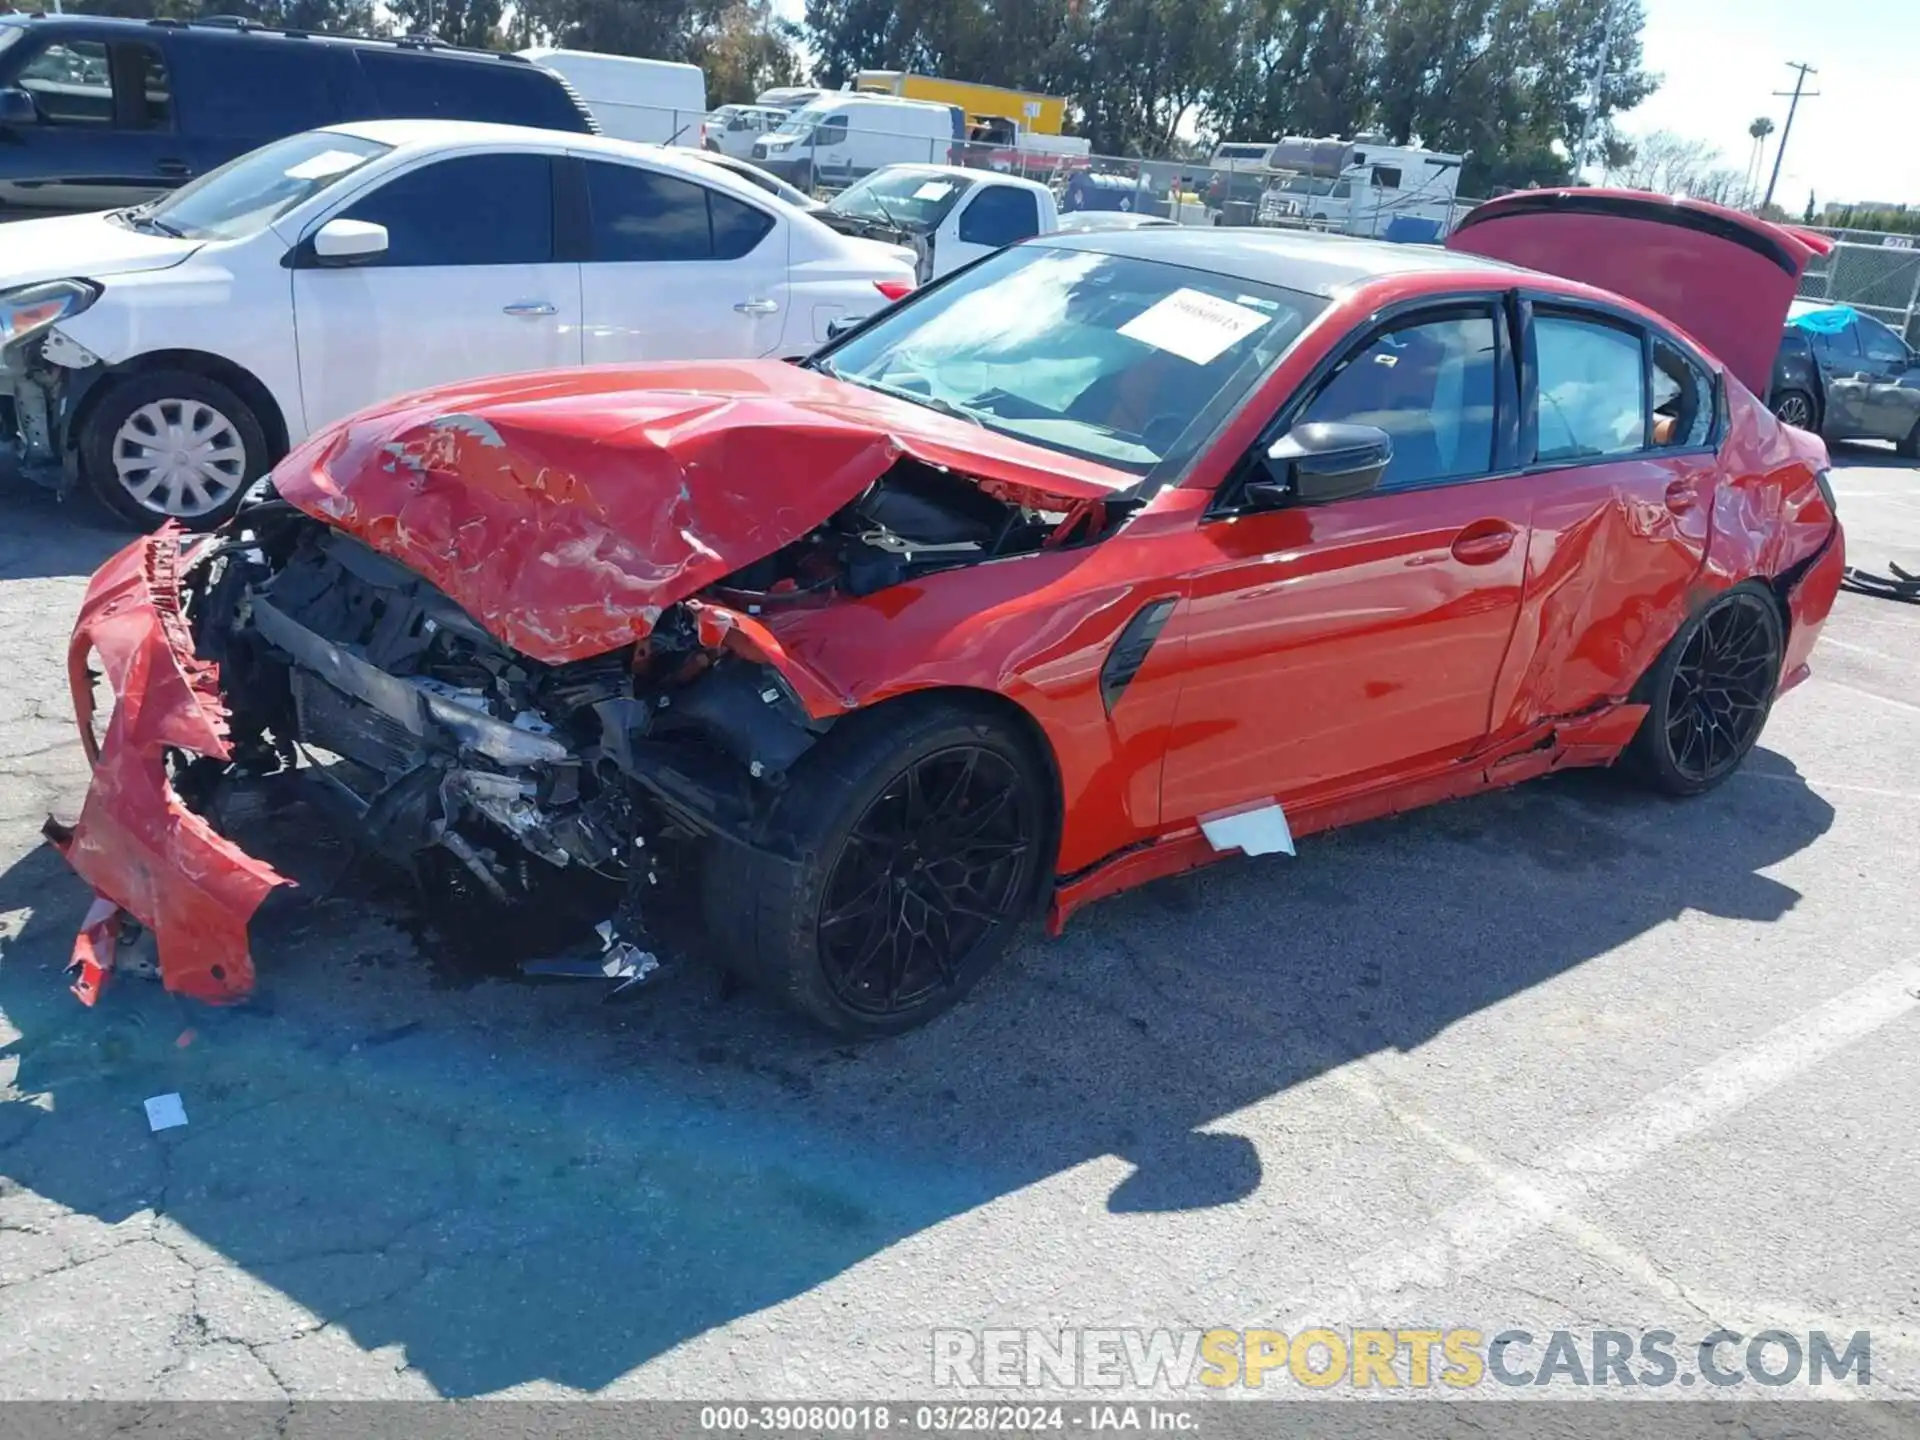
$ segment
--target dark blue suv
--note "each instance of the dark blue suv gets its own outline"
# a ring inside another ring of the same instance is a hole
[[[598,128],[563,78],[518,56],[460,49],[421,39],[381,40],[324,36],[242,22],[133,20],[76,16],[0,17],[0,218],[107,209],[141,202],[276,138],[342,121],[383,118],[437,118],[493,122],[588,133]]]

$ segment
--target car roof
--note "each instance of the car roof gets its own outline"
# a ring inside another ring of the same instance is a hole
[[[466,61],[532,65],[525,57],[483,49],[458,46],[407,36],[389,37],[339,34],[247,21],[156,19],[68,13],[0,16],[0,26],[36,32],[93,33],[127,36],[136,31],[149,35],[156,29],[179,35],[230,37],[275,37],[280,40],[394,50]]]
[[[1238,227],[1173,227],[1080,232],[1048,236],[1031,243],[1183,265],[1328,298],[1365,281],[1406,274],[1456,274],[1466,283],[1476,276],[1506,286],[1517,276],[1533,277],[1559,288],[1564,282],[1504,263],[1434,247],[1415,246],[1318,233]]]
[[[690,150],[605,136],[486,122],[427,119],[388,119],[344,122],[322,128],[327,132],[351,135],[410,152],[531,145],[546,149],[619,160],[639,160],[708,184],[718,181],[729,193],[765,202],[767,190]]]

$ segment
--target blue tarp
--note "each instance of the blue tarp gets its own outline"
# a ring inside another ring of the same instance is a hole
[[[1805,313],[1790,319],[1789,324],[1810,332],[1822,334],[1837,334],[1852,325],[1858,317],[1858,312],[1848,306],[1835,306]]]

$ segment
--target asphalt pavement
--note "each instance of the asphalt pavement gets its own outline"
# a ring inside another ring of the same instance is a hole
[[[74,813],[85,785],[63,677],[67,631],[89,569],[122,540],[78,509],[0,496],[0,1027],[0,1397],[280,1398],[525,1395],[812,1399],[935,1395],[935,1333],[997,1330],[1384,1327],[1674,1332],[1682,1349],[1718,1329],[1871,1337],[1871,1396],[1920,1396],[1920,607],[1843,595],[1805,686],[1782,701],[1744,773],[1704,800],[1667,804],[1595,775],[1574,775],[1305,842],[1297,859],[1238,860],[1093,907],[1057,942],[1033,935],[965,1005],[919,1034],[854,1048],[819,1038],[770,1003],[682,967],[629,1005],[604,1005],[597,988],[482,977],[423,948],[403,910],[316,851],[316,883],[260,939],[261,1001],[211,1012],[124,978],[92,1012],[74,1002],[60,973],[87,896],[37,834],[46,812]],[[1843,453],[1836,483],[1857,563],[1920,566],[1920,468],[1866,448]],[[142,1101],[177,1091],[189,1123],[153,1134]],[[1857,1384],[1800,1377],[1764,1393],[1848,1398]]]

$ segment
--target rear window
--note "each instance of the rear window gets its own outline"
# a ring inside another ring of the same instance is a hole
[[[606,262],[661,262],[739,259],[752,251],[772,228],[772,219],[760,210],[694,182],[632,166],[590,162],[586,166],[595,260]]]
[[[543,68],[514,62],[438,57],[398,51],[363,49],[358,56],[381,116],[388,118],[432,118],[482,121],[585,133],[589,128],[585,117],[559,79]]]
[[[169,49],[189,130],[204,135],[257,140],[276,138],[334,123],[341,118],[327,75],[334,58],[324,47],[303,40],[257,35],[224,39],[175,37]]]

